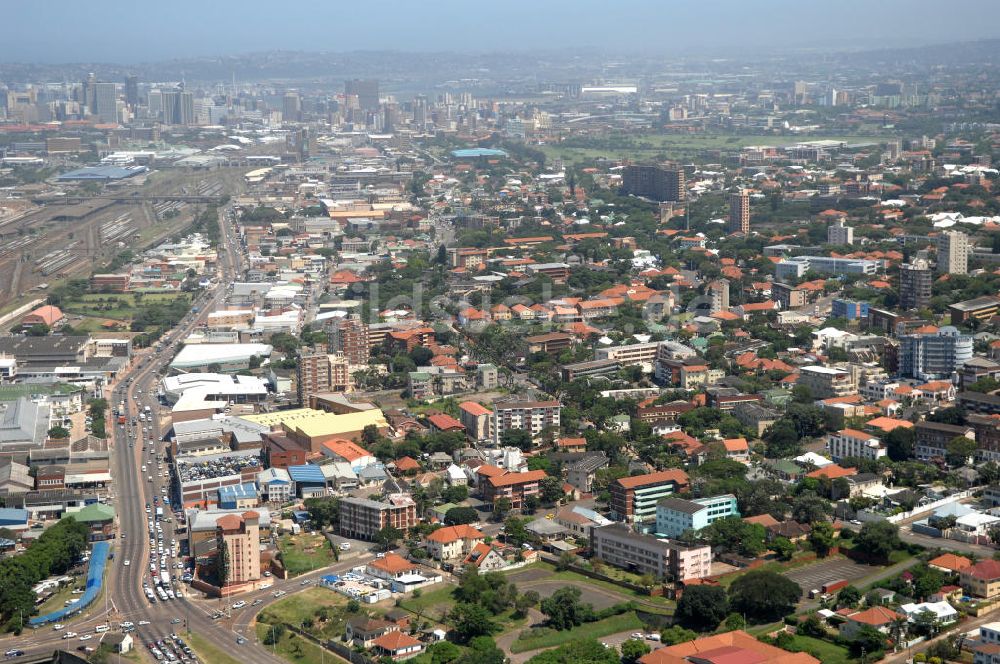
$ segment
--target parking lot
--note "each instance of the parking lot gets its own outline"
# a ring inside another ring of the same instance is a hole
[[[842,579],[851,581],[865,577],[873,571],[871,567],[857,563],[849,559],[841,557],[826,559],[795,569],[787,571],[783,575],[801,586],[803,593],[803,598],[807,597],[810,590],[815,589],[821,589],[823,584]]]

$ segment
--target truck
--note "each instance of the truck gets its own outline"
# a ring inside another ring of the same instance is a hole
[[[839,579],[834,581],[829,582],[822,585],[821,589],[824,594],[832,594],[849,585],[849,581],[845,579]]]
[[[126,424],[126,419],[125,415],[119,415],[118,418],[118,424],[122,425]]]
[[[164,512],[162,507],[156,507],[155,513],[157,520],[162,519]]]
[[[170,577],[169,572],[165,571],[160,571],[160,579],[161,585],[165,588],[170,588]]]

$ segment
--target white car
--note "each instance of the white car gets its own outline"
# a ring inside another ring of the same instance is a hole
[[[245,607],[247,602],[243,601],[238,601],[232,605],[233,610],[234,609],[241,609]]]
[[[81,641],[85,641],[89,640],[93,638],[91,634],[85,634],[79,637],[80,642]]]
[[[127,567],[130,566],[130,560],[127,559],[123,561],[123,566]]]
[[[55,631],[59,631],[63,629],[64,629],[64,625],[60,624],[56,624],[53,626],[53,630]]]
[[[148,621],[144,620],[140,620],[138,623],[139,626],[146,626],[152,624]]]
[[[77,636],[77,633],[70,631],[66,632],[65,632],[61,638],[65,640],[66,639],[68,639],[73,638]]]

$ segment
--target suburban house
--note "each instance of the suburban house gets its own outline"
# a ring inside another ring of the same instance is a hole
[[[440,561],[455,559],[467,555],[478,544],[483,542],[486,537],[483,533],[469,525],[457,525],[440,528],[429,534],[425,540],[428,552],[431,558]]]
[[[498,571],[504,569],[508,564],[502,554],[489,544],[481,542],[472,548],[472,549],[463,561],[463,565],[474,567],[481,573],[492,571]]]
[[[980,598],[991,599],[1000,596],[1000,561],[995,561],[991,559],[986,559],[960,570],[960,584],[967,595]]]
[[[845,621],[840,628],[840,634],[847,639],[854,639],[864,626],[869,626],[887,635],[891,632],[893,622],[897,620],[905,620],[907,617],[883,606],[877,606],[844,617]]]
[[[373,640],[372,645],[376,653],[383,656],[387,656],[394,660],[400,661],[414,657],[420,654],[424,648],[423,643],[414,637],[397,630],[385,634]]]
[[[399,632],[398,624],[385,620],[371,618],[367,616],[355,616],[348,620],[346,626],[346,638],[353,646],[366,649],[371,647],[376,639],[391,632]]]

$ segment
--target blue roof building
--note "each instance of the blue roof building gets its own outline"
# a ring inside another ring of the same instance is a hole
[[[304,465],[294,466],[287,467],[288,473],[294,485],[294,491],[296,496],[301,497],[308,497],[325,494],[326,486],[326,478],[319,466],[309,464]]]
[[[14,508],[0,508],[0,527],[11,529],[27,528],[29,515],[28,511],[24,509]]]
[[[506,152],[500,149],[480,148],[473,148],[469,149],[460,149],[451,151],[451,156],[457,158],[473,158],[496,157],[506,157],[508,156]]]
[[[93,166],[73,170],[58,176],[57,180],[62,181],[101,181],[105,182],[115,180],[123,180],[149,171],[146,166],[130,166],[126,167],[112,166]]]
[[[257,506],[258,502],[257,487],[252,483],[244,483],[246,484],[223,486],[218,491],[218,506],[222,509],[249,509]]]

